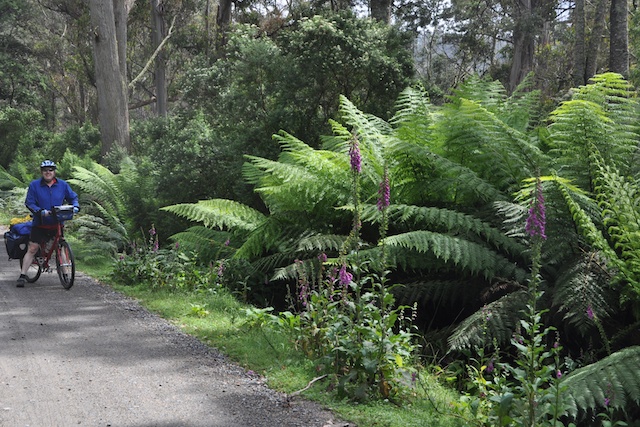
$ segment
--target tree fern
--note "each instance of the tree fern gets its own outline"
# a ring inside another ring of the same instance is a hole
[[[73,178],[69,180],[69,183],[80,188],[82,192],[88,195],[102,207],[104,211],[112,215],[120,215],[126,218],[126,203],[124,194],[122,193],[115,174],[105,167],[96,163],[93,165],[91,170],[78,166],[74,168]]]
[[[84,199],[88,199],[89,206],[85,206],[86,212],[78,221],[80,237],[92,243],[96,250],[108,249],[107,253],[114,253],[124,249],[130,238],[133,221],[128,207],[126,194],[123,190],[123,180],[104,166],[94,163],[89,169],[78,166],[74,166],[73,178],[69,179],[70,184],[78,188]]]

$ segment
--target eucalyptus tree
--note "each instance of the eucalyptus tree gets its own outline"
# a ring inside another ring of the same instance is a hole
[[[628,2],[624,0],[611,0],[610,13],[610,38],[609,61],[609,70],[613,72],[619,73],[626,77],[629,75],[629,47],[628,43],[629,35],[629,29],[628,25],[629,17],[629,9]]]
[[[98,100],[98,116],[100,124],[102,145],[101,156],[105,157],[112,149],[118,146],[126,150],[130,150],[129,122],[126,63],[127,29],[127,16],[133,4],[132,0],[118,0],[110,1],[90,0],[89,5],[92,26],[94,30],[92,35],[97,94]]]

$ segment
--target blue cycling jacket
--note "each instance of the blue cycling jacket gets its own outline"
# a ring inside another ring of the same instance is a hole
[[[56,223],[52,216],[41,218],[40,211],[44,209],[51,211],[54,206],[59,206],[65,204],[70,204],[79,208],[78,197],[67,182],[61,179],[55,178],[55,181],[50,188],[42,178],[32,181],[29,186],[25,202],[26,207],[34,214],[33,226],[48,225],[53,225]]]

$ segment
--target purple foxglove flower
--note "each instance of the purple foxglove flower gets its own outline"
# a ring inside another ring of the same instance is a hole
[[[343,264],[339,272],[339,283],[342,285],[347,285],[351,283],[353,279],[353,275],[347,271],[346,264]]]
[[[361,171],[361,156],[358,142],[356,138],[354,138],[349,151],[351,168],[353,172],[360,173]]]
[[[379,211],[382,211],[389,206],[390,202],[390,190],[389,177],[386,169],[384,174],[382,182],[381,181],[378,193],[378,199],[377,206]]]
[[[544,199],[541,182],[538,178],[535,191],[535,197],[531,204],[525,227],[527,234],[532,237],[538,236],[546,240],[545,228],[546,224],[546,216]]]

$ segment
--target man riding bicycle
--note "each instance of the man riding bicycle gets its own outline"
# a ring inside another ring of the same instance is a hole
[[[56,178],[56,164],[50,160],[44,160],[40,165],[42,177],[31,182],[29,186],[25,202],[26,207],[30,210],[33,216],[33,225],[30,235],[28,249],[23,259],[21,273],[17,281],[17,287],[23,287],[27,279],[26,273],[34,258],[39,248],[39,243],[49,239],[55,235],[57,227],[56,222],[50,213],[54,206],[63,205],[65,202],[74,206],[74,214],[79,211],[78,197],[66,181]]]

